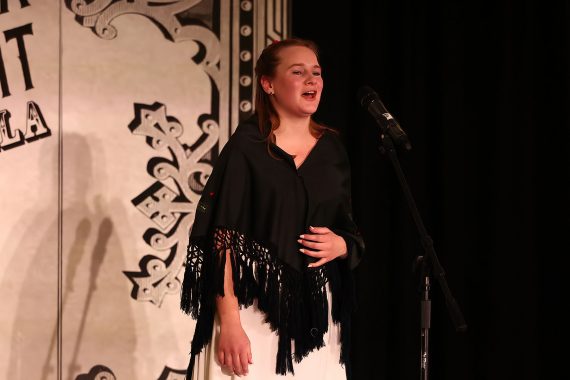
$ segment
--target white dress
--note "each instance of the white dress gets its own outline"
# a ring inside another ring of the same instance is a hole
[[[212,342],[208,345],[196,356],[193,373],[192,380],[236,380],[240,379],[255,380],[346,380],[346,372],[344,366],[339,363],[340,355],[340,325],[333,324],[329,307],[329,325],[328,332],[323,335],[325,346],[310,353],[300,363],[292,362],[295,374],[279,375],[275,373],[278,342],[278,337],[276,333],[271,331],[268,323],[264,323],[264,314],[258,310],[256,302],[250,307],[240,310],[240,317],[241,323],[251,343],[252,357],[253,364],[248,366],[249,374],[240,377],[225,370],[221,366],[217,358],[216,351],[220,330],[219,320],[215,315]],[[330,292],[327,285],[327,296],[331,299]]]

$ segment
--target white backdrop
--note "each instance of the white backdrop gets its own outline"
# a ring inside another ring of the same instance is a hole
[[[179,310],[179,280],[195,204],[213,159],[240,119],[252,113],[254,59],[268,42],[287,36],[287,1],[105,0],[0,0],[0,80],[2,95],[0,106],[0,213],[0,283],[4,292],[0,317],[0,378],[13,379],[183,379],[194,322]]]

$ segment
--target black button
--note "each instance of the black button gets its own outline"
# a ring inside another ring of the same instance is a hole
[[[312,329],[311,327],[310,333],[312,337],[316,337],[318,333],[318,329],[313,327]]]

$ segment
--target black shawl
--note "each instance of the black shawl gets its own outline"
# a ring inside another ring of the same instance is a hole
[[[291,156],[274,144],[269,144],[259,130],[256,117],[252,117],[240,124],[220,153],[197,206],[195,219],[190,236],[181,297],[181,309],[197,320],[195,332],[192,342],[188,377],[192,371],[195,357],[211,339],[217,295],[223,295],[223,284],[226,253],[229,249],[235,294],[241,306],[250,306],[255,299],[271,329],[278,332],[279,344],[276,365],[276,374],[294,373],[292,358],[298,363],[313,350],[324,346],[323,336],[328,329],[328,306],[325,284],[330,283],[332,316],[334,323],[341,323],[341,363],[347,363],[350,333],[349,326],[353,300],[353,288],[351,272],[360,260],[365,245],[351,216],[350,171],[348,157],[343,145],[334,132],[325,131],[298,170]],[[307,264],[316,260],[299,252],[298,235],[309,232],[308,226],[328,227],[346,240],[348,251],[348,258],[334,260],[320,267],[308,269]],[[291,340],[294,340],[294,356],[291,351]]]

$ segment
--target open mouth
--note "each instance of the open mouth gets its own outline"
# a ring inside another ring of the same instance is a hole
[[[307,91],[302,94],[303,97],[307,99],[315,99],[317,92],[315,91]]]

